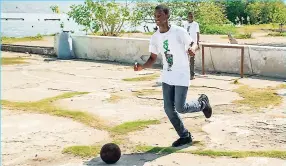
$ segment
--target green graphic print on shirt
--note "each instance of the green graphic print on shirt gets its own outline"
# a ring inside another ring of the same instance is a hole
[[[168,71],[171,71],[171,68],[173,64],[173,55],[171,54],[170,53],[168,40],[165,40],[163,43],[163,47],[165,51],[164,52],[166,59],[166,60],[168,64]]]

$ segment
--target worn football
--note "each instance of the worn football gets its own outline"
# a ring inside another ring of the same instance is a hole
[[[107,164],[113,164],[115,163],[120,159],[121,155],[121,151],[118,145],[117,145],[113,143],[109,143],[105,144],[101,149],[100,154],[101,159]]]

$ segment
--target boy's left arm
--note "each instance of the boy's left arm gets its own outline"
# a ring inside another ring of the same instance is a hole
[[[192,49],[192,47],[194,43],[193,39],[191,37],[185,29],[183,30],[182,31],[181,36],[183,40],[183,42],[185,45],[185,49],[188,53],[190,56],[194,56],[195,54]]]

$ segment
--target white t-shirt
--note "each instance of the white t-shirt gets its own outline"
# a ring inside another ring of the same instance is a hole
[[[190,86],[190,77],[189,58],[187,53],[188,47],[189,49],[192,42],[192,40],[187,32],[184,28],[172,24],[168,32],[162,33],[158,30],[152,36],[150,41],[149,50],[150,52],[158,55],[161,54],[162,56],[163,63],[162,78],[162,82],[170,85],[183,86]]]
[[[187,31],[191,37],[194,41],[194,43],[197,43],[197,32],[200,32],[199,25],[196,21],[194,21],[191,23],[187,22],[184,26],[184,27]]]

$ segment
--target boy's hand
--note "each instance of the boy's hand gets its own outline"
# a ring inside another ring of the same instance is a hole
[[[195,56],[195,54],[191,48],[188,49],[188,54],[191,56]]]
[[[143,68],[143,66],[137,63],[135,63],[134,67],[134,71],[141,71]]]

